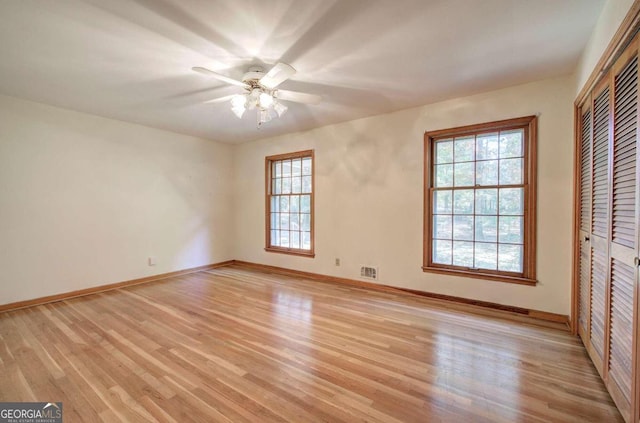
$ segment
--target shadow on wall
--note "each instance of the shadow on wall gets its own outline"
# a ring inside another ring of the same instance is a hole
[[[343,166],[348,176],[347,184],[354,185],[356,189],[371,186],[384,186],[390,183],[389,178],[391,174],[396,174],[399,167],[402,172],[413,171],[422,166],[422,136],[423,130],[418,130],[421,116],[417,113],[409,113],[403,112],[381,117],[375,117],[349,123],[341,124],[323,128],[323,138],[335,140],[335,148],[325,151],[329,155],[321,167],[329,174],[334,173],[336,166]],[[319,145],[327,141],[319,140]],[[416,184],[421,182],[417,179]]]

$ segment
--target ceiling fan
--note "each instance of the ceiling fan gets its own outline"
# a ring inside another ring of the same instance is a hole
[[[309,104],[318,104],[323,98],[318,95],[279,89],[277,87],[296,73],[295,68],[280,61],[265,74],[261,67],[255,66],[248,69],[241,81],[226,76],[203,67],[192,67],[193,71],[215,78],[228,84],[244,88],[243,94],[233,94],[206,101],[205,103],[219,103],[227,101],[231,101],[231,109],[238,118],[242,118],[246,110],[257,109],[258,126],[282,115],[288,109],[286,105],[281,103],[280,100]]]

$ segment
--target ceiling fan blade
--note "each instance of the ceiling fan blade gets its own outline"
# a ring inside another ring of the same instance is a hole
[[[284,90],[278,90],[276,96],[278,99],[308,104],[317,104],[322,101],[322,97],[318,95],[299,92]]]
[[[228,95],[212,99],[204,102],[206,104],[212,104],[225,102],[230,100],[238,94],[230,94],[232,95]]]
[[[196,72],[200,73],[204,75],[210,76],[226,83],[246,88],[248,85],[241,81],[236,80],[232,78],[226,76],[202,67],[193,67],[192,70]]]
[[[273,89],[296,73],[296,70],[291,66],[287,64],[280,62],[275,65],[272,69],[259,80],[259,83],[264,87],[268,89]]]

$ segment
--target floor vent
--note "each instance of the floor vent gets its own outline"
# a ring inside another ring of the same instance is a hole
[[[378,279],[378,269],[377,267],[367,266],[361,266],[360,274],[361,278],[376,280]]]

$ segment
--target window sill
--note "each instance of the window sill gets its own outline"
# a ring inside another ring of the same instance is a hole
[[[523,285],[534,286],[537,284],[537,280],[521,277],[503,275],[484,273],[476,271],[457,269],[446,269],[438,267],[428,266],[423,266],[422,268],[423,272],[435,273],[452,276],[465,277],[510,283]]]
[[[315,253],[312,251],[282,248],[272,247],[266,247],[264,251],[275,253],[285,254],[298,256],[311,258],[315,258]]]

